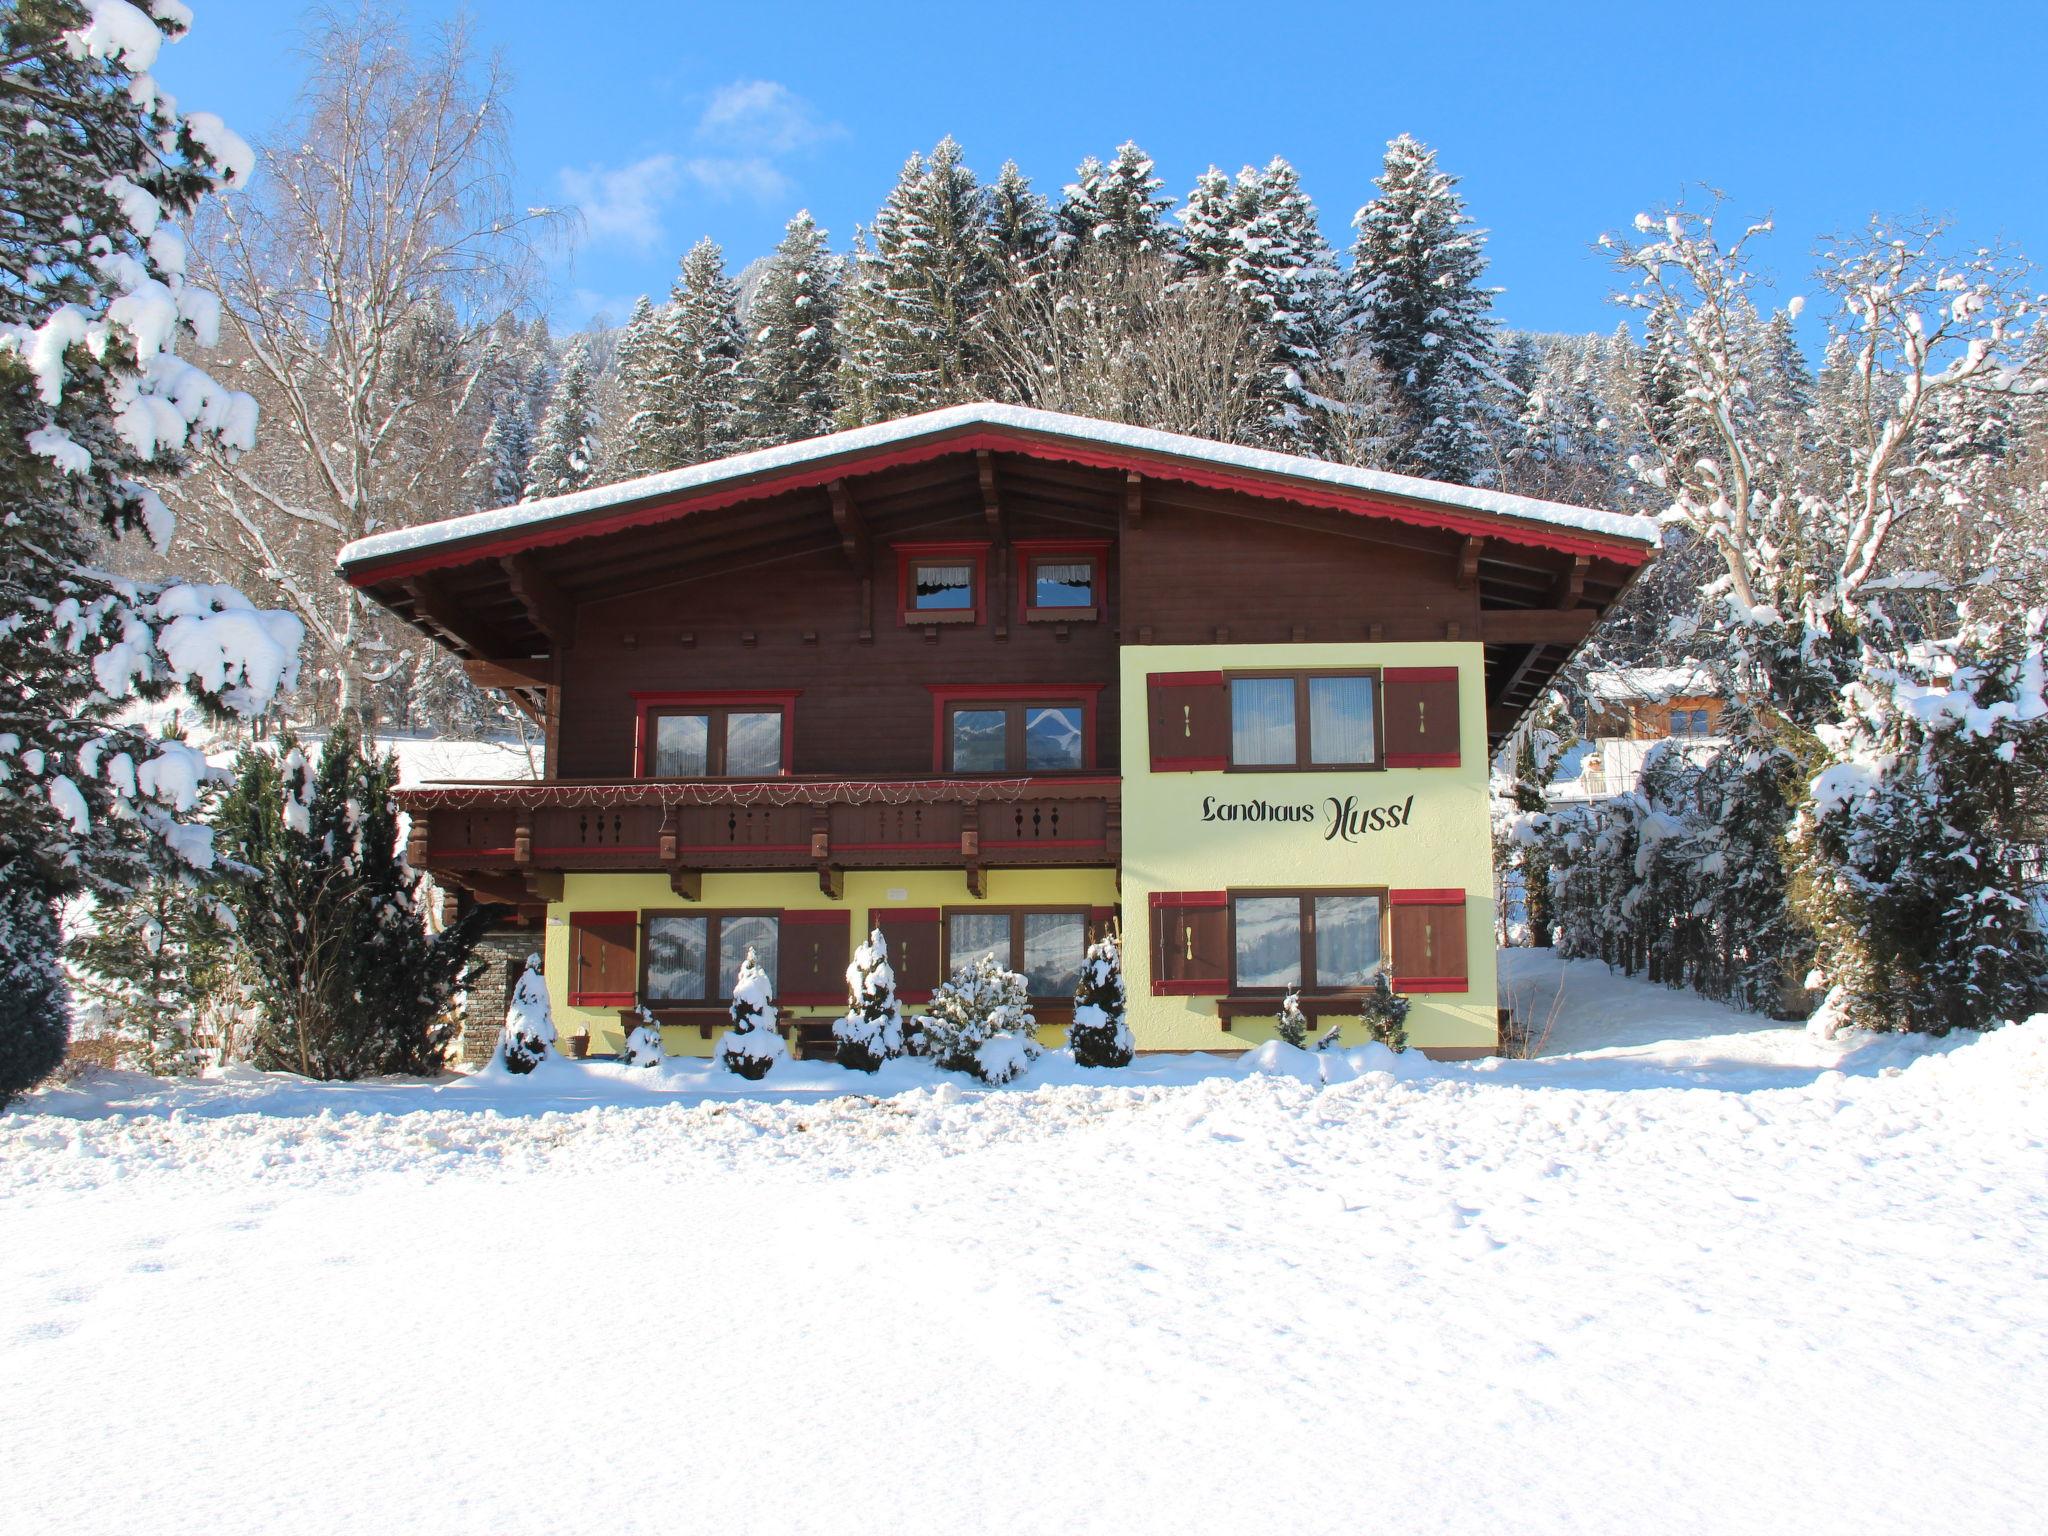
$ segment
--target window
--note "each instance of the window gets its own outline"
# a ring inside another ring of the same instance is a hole
[[[1091,609],[1095,604],[1096,573],[1094,560],[1085,558],[1052,558],[1033,560],[1030,570],[1030,607],[1042,609]]]
[[[1238,768],[1317,769],[1378,767],[1380,763],[1377,711],[1378,677],[1372,672],[1234,676],[1229,681],[1231,741],[1230,766]]]
[[[987,545],[978,543],[898,544],[901,622],[905,624],[980,623],[983,613]]]
[[[1029,622],[1088,622],[1100,618],[1104,601],[1103,584],[1108,540],[1061,541],[1021,540],[1014,545],[1017,564],[1019,610]]]
[[[1679,709],[1670,711],[1668,734],[1673,737],[1686,736],[1705,736],[1711,733],[1709,710],[1703,707],[1695,709]]]
[[[1317,892],[1232,893],[1230,906],[1233,991],[1355,992],[1370,987],[1383,964],[1385,898],[1379,891],[1325,891]]]
[[[675,1004],[715,1005],[730,999],[738,972],[750,947],[771,981],[778,976],[779,916],[773,913],[648,913],[644,925],[645,965],[641,997],[650,1005]]]
[[[683,695],[637,695],[641,717],[640,776],[652,778],[775,778],[790,772],[789,717],[795,692],[765,696]]]
[[[984,957],[1025,976],[1032,998],[1066,1000],[1075,994],[1087,945],[1089,913],[1085,910],[977,909],[950,909],[946,914],[946,971],[951,974],[971,967]]]
[[[984,692],[968,688],[933,688],[939,714],[935,729],[935,766],[939,771],[966,774],[1054,773],[1079,771],[1094,767],[1094,697],[1100,685],[1087,685],[1080,696],[1061,698],[1055,692],[999,685]]]

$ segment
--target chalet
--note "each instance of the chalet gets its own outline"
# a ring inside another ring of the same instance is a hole
[[[1725,701],[1720,683],[1709,668],[1697,663],[1679,666],[1623,668],[1588,672],[1584,683],[1587,706],[1585,741],[1571,754],[1544,794],[1551,803],[1599,802],[1636,791],[1652,755],[1675,751],[1702,764],[1724,745],[1720,730]]]
[[[657,1015],[671,1053],[709,1051],[736,967],[750,946],[771,968],[793,1037],[826,1051],[852,944],[872,926],[888,936],[902,996],[914,1006],[959,965],[989,953],[1028,977],[1048,1043],[1058,1042],[1088,935],[1121,921],[1134,1032],[1141,1050],[1229,1049],[1268,1038],[1279,999],[1296,985],[1311,1016],[1355,1039],[1357,999],[1383,969],[1414,1002],[1409,1039],[1435,1056],[1483,1055],[1497,1046],[1487,756],[1653,551],[1648,521],[1016,407],[976,404],[365,539],[342,552],[346,580],[461,657],[471,677],[518,700],[545,731],[545,774],[533,783],[443,783],[405,791],[414,862],[466,901],[498,903],[538,933],[558,1021],[606,1051],[635,1007]]]

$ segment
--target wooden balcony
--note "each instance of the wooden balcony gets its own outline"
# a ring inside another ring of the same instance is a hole
[[[411,817],[409,862],[486,900],[521,905],[560,898],[561,876],[569,872],[638,871],[665,873],[678,896],[698,900],[706,872],[816,870],[823,892],[838,900],[845,870],[947,868],[964,870],[971,890],[981,896],[989,868],[1065,866],[1116,867],[1120,856],[1120,781],[1112,776],[1082,776],[866,781],[787,778],[755,782],[571,781],[439,783],[398,791],[398,801]]]

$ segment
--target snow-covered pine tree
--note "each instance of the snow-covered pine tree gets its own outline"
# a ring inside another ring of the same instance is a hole
[[[981,377],[980,334],[994,279],[987,229],[987,199],[949,136],[926,158],[912,154],[870,230],[871,252],[858,239],[844,298],[849,325],[842,353],[842,417],[851,425],[894,418],[974,397]]]
[[[496,1055],[496,1063],[514,1075],[531,1074],[555,1050],[557,1034],[539,954],[529,955],[511,993]]]
[[[1475,483],[1485,472],[1489,385],[1499,376],[1491,289],[1484,287],[1484,232],[1473,227],[1453,177],[1437,169],[1435,152],[1404,134],[1389,143],[1376,197],[1358,211],[1350,281],[1350,337],[1378,363],[1397,390],[1408,419],[1396,467],[1450,483]]]
[[[1057,215],[1057,250],[1063,259],[1079,256],[1084,250],[1101,249],[1125,254],[1144,252],[1176,256],[1179,239],[1167,219],[1172,200],[1159,195],[1164,181],[1154,173],[1153,161],[1133,142],[1125,142],[1107,166],[1090,156],[1077,168],[1076,180],[1064,189],[1065,196]]]
[[[986,235],[990,261],[998,283],[1012,286],[1037,280],[1044,274],[1050,262],[1056,228],[1050,207],[1012,160],[1004,162],[995,181],[988,187]]]
[[[186,280],[186,245],[174,224],[217,186],[247,178],[254,154],[212,114],[182,114],[149,74],[163,43],[185,33],[190,12],[165,2],[152,9],[41,0],[0,9],[0,145],[4,145],[6,212],[0,228],[0,545],[0,945],[8,980],[0,1006],[0,1103],[58,1064],[68,1031],[68,1000],[57,962],[56,901],[83,887],[110,904],[124,900],[151,870],[206,867],[211,849],[203,830],[182,824],[210,770],[194,750],[112,722],[121,705],[180,683],[237,713],[261,713],[280,689],[293,686],[302,627],[287,614],[254,614],[242,595],[221,587],[156,587],[112,579],[101,572],[102,540],[140,534],[168,553],[176,525],[156,487],[185,468],[187,451],[210,442],[236,454],[254,444],[256,404],[177,356],[181,344],[215,342],[220,303]]]
[[[1276,1015],[1275,1030],[1277,1037],[1286,1044],[1299,1048],[1305,1046],[1310,1023],[1300,1004],[1298,991],[1290,990],[1283,999]]]
[[[635,1021],[625,1036],[620,1058],[626,1065],[640,1067],[657,1067],[665,1060],[665,1049],[658,1020],[643,1006],[637,1010]]]
[[[427,930],[422,877],[403,862],[394,793],[400,773],[395,756],[368,754],[345,725],[330,735],[314,763],[289,733],[276,745],[245,748],[218,817],[217,834],[228,863],[220,889],[236,920],[238,950],[246,957],[261,1018],[250,1056],[257,1066],[323,1079],[350,1079],[385,1073],[428,1075],[439,1071],[456,1026],[447,1012],[492,910],[480,904],[436,934]]]
[[[484,398],[486,417],[477,456],[466,477],[473,506],[484,511],[518,502],[527,482],[527,467],[533,452],[536,418],[532,410],[531,377],[535,360],[526,336],[509,319],[494,328],[486,344],[489,356],[478,372],[477,388]]]
[[[1127,1001],[1121,966],[1120,943],[1116,934],[1107,932],[1090,945],[1085,956],[1067,1041],[1079,1066],[1114,1068],[1129,1065],[1134,1055],[1134,1041],[1126,1019]]]
[[[744,358],[740,433],[747,447],[762,448],[805,439],[831,431],[838,413],[837,272],[823,232],[805,210],[791,219],[754,297]]]
[[[1021,1075],[1040,1052],[1035,1038],[1036,1020],[1030,1004],[1026,979],[984,955],[972,967],[957,972],[937,989],[918,1025],[927,1050],[941,1068],[964,1072],[992,1085],[1007,1082]]]
[[[1225,278],[1249,303],[1267,333],[1270,355],[1262,372],[1260,392],[1265,416],[1260,442],[1287,452],[1320,454],[1329,442],[1322,405],[1340,316],[1341,284],[1333,253],[1321,233],[1314,205],[1300,187],[1298,175],[1287,161],[1276,156],[1262,171],[1242,170],[1232,197],[1240,221],[1229,230],[1231,250],[1224,267]]]
[[[1176,216],[1182,231],[1180,258],[1189,272],[1222,275],[1240,250],[1240,233],[1255,211],[1245,206],[1229,175],[1213,165],[1200,175]],[[1239,189],[1245,189],[1252,174],[1249,167],[1240,175]]]
[[[1398,1052],[1405,1050],[1407,1041],[1404,1024],[1411,1007],[1410,999],[1393,991],[1389,973],[1383,968],[1375,976],[1373,988],[1361,1005],[1360,1013],[1371,1040]]]
[[[788,1050],[778,1028],[779,1011],[772,998],[772,984],[750,947],[735,979],[729,1011],[732,1026],[720,1035],[714,1052],[721,1068],[750,1081],[760,1081],[775,1064],[788,1060]]]
[[[849,1011],[833,1023],[833,1034],[837,1044],[837,1061],[846,1068],[873,1073],[886,1060],[904,1053],[904,1029],[885,937],[878,928],[856,949],[845,976],[849,989]]]
[[[671,363],[663,319],[647,295],[638,296],[619,337],[615,358],[617,409],[615,433],[608,459],[620,475],[640,475],[671,467],[668,439],[672,430],[673,384],[669,376]]]
[[[727,276],[722,248],[706,236],[685,255],[662,322],[665,341],[662,351],[669,390],[667,431],[657,439],[669,461],[649,466],[662,469],[715,460],[741,447],[741,360],[746,342],[739,321],[737,285]]]
[[[225,980],[233,931],[212,893],[200,885],[157,876],[126,902],[96,906],[89,931],[74,936],[64,947],[78,995],[98,1010],[103,1028],[118,1040],[123,1064],[164,1076],[194,1071],[193,1027],[206,996]]]
[[[589,342],[581,337],[570,348],[542,419],[529,467],[524,499],[537,499],[566,494],[589,486],[595,478],[601,449]]]

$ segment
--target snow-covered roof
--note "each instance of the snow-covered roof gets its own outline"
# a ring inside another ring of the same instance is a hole
[[[1659,703],[1682,697],[1718,697],[1723,690],[1705,663],[1693,663],[1679,666],[1626,668],[1588,672],[1585,679],[1585,691],[1589,697],[1605,702],[1644,702]]]
[[[542,533],[604,509],[704,492],[728,482],[750,480],[976,428],[1030,434],[1146,457],[1288,479],[1298,483],[1466,511],[1655,547],[1658,527],[1650,519],[1344,465],[1083,417],[997,403],[970,403],[566,494],[368,536],[343,548],[338,561],[344,569],[428,552],[497,534]]]

